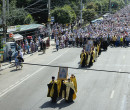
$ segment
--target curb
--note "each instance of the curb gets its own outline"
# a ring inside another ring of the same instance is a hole
[[[7,66],[2,66],[2,62],[1,64],[0,71],[2,71],[10,67],[12,64],[8,64]],[[28,55],[22,58],[24,58],[25,59],[33,55],[30,55],[32,54],[29,55]],[[52,47],[54,47],[55,44],[51,43],[53,44],[50,44],[50,47],[48,49]],[[38,53],[36,52],[34,53],[33,54],[34,55]],[[0,74],[1,76],[1,72]],[[2,69],[2,67],[3,67],[3,68]]]

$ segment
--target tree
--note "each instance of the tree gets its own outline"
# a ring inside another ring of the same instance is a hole
[[[10,14],[7,20],[7,24],[10,25],[20,25],[33,23],[34,21],[32,17],[28,12],[23,9],[17,9],[17,8],[14,10],[10,10]]]
[[[55,22],[62,23],[63,24],[70,23],[71,19],[71,17],[68,11],[67,11],[62,8],[55,8],[52,12],[52,16],[54,16],[55,20]]]
[[[12,25],[16,25],[29,24],[34,22],[33,18],[30,13],[29,15],[29,11],[28,13],[24,8],[18,8],[16,7],[17,1],[15,0],[11,0],[10,3],[10,8],[9,6],[10,10],[9,15],[7,18],[7,24],[8,26]]]
[[[64,5],[63,7],[56,7],[52,12],[52,16],[56,17],[55,18],[55,22],[62,23],[63,24],[67,23],[71,23],[75,21],[76,17],[75,11],[68,5]]]
[[[69,14],[71,18],[71,19],[70,23],[74,22],[76,18],[76,15],[74,10],[68,5],[64,5],[62,9],[66,10],[66,12],[67,10]]]
[[[96,13],[94,9],[84,9],[83,12],[83,18],[84,20],[89,22],[93,20],[94,18],[95,20],[96,14]]]

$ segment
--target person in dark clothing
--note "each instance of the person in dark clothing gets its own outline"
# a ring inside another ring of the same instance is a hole
[[[89,65],[89,67],[93,65],[93,61],[92,63],[93,57],[93,52],[92,50],[91,55]]]
[[[40,45],[40,51],[44,50],[43,49],[43,40],[41,38]]]
[[[85,67],[86,63],[86,55],[85,50],[83,50],[80,56],[81,60],[80,62],[81,66],[81,67]]]
[[[12,56],[12,52],[13,53],[11,49],[8,51],[9,59],[9,63],[11,63]]]
[[[66,87],[65,88],[64,80],[61,81],[61,86],[59,94],[59,97],[62,97],[62,95],[66,96],[65,93],[63,95],[63,91],[65,91]]]
[[[48,86],[48,92],[47,97],[51,97],[52,101],[51,99],[52,103],[56,103],[58,95],[57,82],[55,81],[55,77],[53,75],[52,80],[47,86]]]
[[[44,40],[43,42],[43,53],[45,53],[46,49],[46,44]]]

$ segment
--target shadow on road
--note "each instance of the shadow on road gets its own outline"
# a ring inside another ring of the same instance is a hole
[[[37,54],[39,55],[43,55],[45,53],[39,53],[41,54]]]
[[[55,51],[52,51],[52,53],[57,52],[57,50],[53,50]]]
[[[129,72],[123,71],[125,72],[121,71],[123,72],[117,71],[108,70],[98,69],[92,69],[88,67],[85,67],[83,68],[79,66],[80,67],[72,67],[62,66],[48,65],[41,64],[27,63],[23,63],[23,65],[35,65],[40,66],[53,67],[57,68],[62,67],[66,67],[71,69],[84,70],[97,71],[109,72],[120,73],[130,74],[130,72]],[[12,63],[14,63],[13,61]]]
[[[57,108],[61,109],[66,107],[69,106],[75,102],[70,103],[66,103],[65,100],[60,100],[60,102],[58,103],[53,103],[50,101],[46,102],[40,107],[41,109],[48,108]]]

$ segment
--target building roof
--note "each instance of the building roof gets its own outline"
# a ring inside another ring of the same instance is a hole
[[[44,25],[40,24],[29,24],[25,25],[21,25],[13,26],[9,26],[7,30],[7,33],[14,32],[18,32],[23,31],[30,30],[42,27],[46,27]],[[0,31],[4,30],[2,29],[1,27]]]

